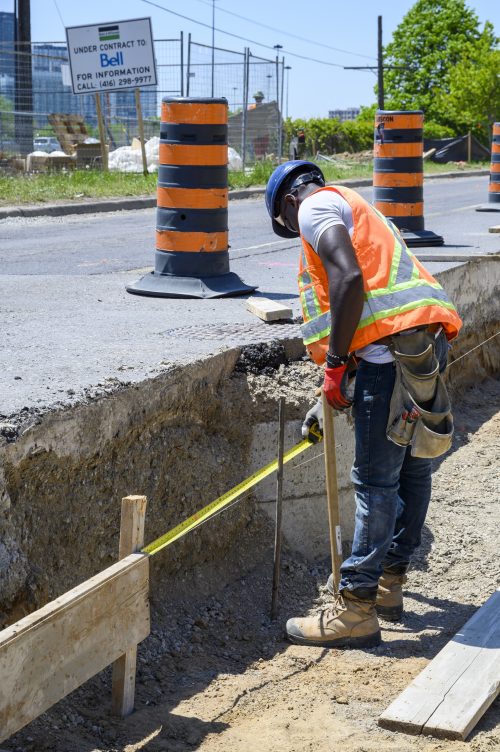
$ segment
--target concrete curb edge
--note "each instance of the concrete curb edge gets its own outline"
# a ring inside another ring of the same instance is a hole
[[[156,207],[156,196],[142,197],[111,199],[74,203],[31,205],[16,207],[11,205],[0,209],[0,220],[10,218],[23,217],[27,218],[48,216],[49,217],[64,216],[74,214],[85,214],[143,209]],[[456,172],[440,173],[425,176],[425,180],[466,177],[474,177],[490,175],[488,169]],[[246,199],[261,196],[265,193],[265,186],[256,186],[251,188],[229,191],[229,200],[235,200]],[[352,187],[367,187],[372,185],[372,178],[348,179],[340,184]]]

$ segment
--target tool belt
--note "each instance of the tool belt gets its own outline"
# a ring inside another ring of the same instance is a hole
[[[439,363],[435,353],[435,335],[426,328],[407,334],[393,335],[387,344],[395,360],[396,376],[391,402],[386,434],[389,439],[400,446],[411,446],[411,456],[423,458],[433,458],[442,455],[450,448],[453,434],[453,422],[450,403],[446,388],[439,373]]]

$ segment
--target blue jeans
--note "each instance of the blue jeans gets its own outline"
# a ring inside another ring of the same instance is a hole
[[[410,447],[400,447],[386,438],[390,402],[395,380],[395,363],[376,364],[360,361],[357,373],[353,406],[353,415],[355,423],[355,457],[351,475],[355,490],[356,509],[354,537],[351,556],[342,563],[340,589],[376,588],[382,571],[387,568],[405,571],[416,548],[420,545],[421,533],[431,496],[431,460],[411,456]],[[443,368],[446,362],[447,348],[441,341],[435,350]]]

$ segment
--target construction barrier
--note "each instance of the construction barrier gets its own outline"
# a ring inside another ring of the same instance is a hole
[[[228,236],[228,193],[227,100],[223,98],[198,98],[164,97],[162,103],[157,200],[157,216],[155,270],[126,288],[130,293],[159,297],[190,298],[209,298],[244,294],[254,291],[256,287],[247,285],[234,273],[229,271]]]
[[[375,116],[373,194],[374,207],[394,223],[408,246],[439,246],[444,244],[443,237],[424,229],[423,172],[423,111],[390,111],[378,110]]]
[[[488,203],[476,208],[476,211],[485,211],[496,212],[500,211],[500,122],[493,123],[490,173],[488,197]]]

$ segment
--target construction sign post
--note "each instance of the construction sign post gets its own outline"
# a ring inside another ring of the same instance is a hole
[[[100,93],[134,88],[144,174],[148,174],[144,143],[142,113],[140,102],[140,87],[157,86],[157,79],[151,23],[150,17],[131,20],[66,28],[67,45],[71,72],[71,82],[74,94],[94,94],[100,136],[102,167],[104,171],[108,169],[104,122],[100,99]]]
[[[157,85],[157,79],[150,17],[96,25],[71,27],[66,28],[66,34],[70,65],[72,86],[74,94],[84,94]]]

